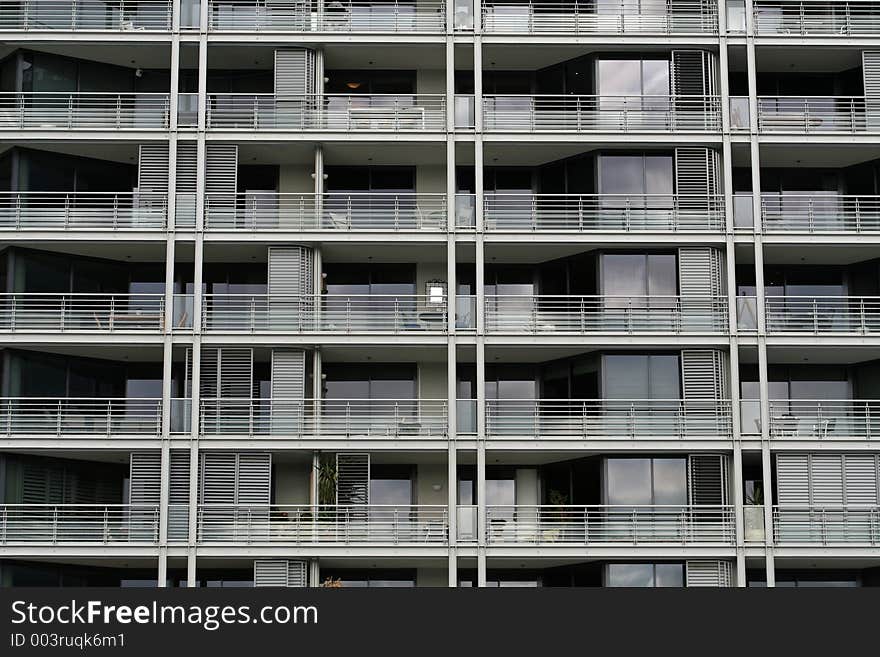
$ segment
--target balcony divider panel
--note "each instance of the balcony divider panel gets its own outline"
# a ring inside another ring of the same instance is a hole
[[[290,587],[303,588],[308,586],[307,577],[307,564],[303,561],[281,560],[254,560],[254,587]]]
[[[730,562],[721,560],[690,560],[685,563],[686,577],[686,587],[732,587],[732,570]]]

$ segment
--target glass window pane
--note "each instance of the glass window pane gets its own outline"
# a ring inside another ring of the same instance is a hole
[[[644,173],[644,159],[640,156],[599,156],[599,194],[645,194]]]
[[[607,567],[607,576],[606,587],[654,587],[653,564],[609,564]]]
[[[653,503],[660,505],[687,505],[687,488],[686,459],[659,458],[653,461]]]
[[[649,194],[662,194],[669,195],[673,193],[673,161],[672,157],[666,156],[646,156],[644,159],[645,173],[645,191]]]
[[[650,397],[648,370],[648,357],[643,355],[604,355],[603,360],[603,387],[602,396],[607,399],[646,399]]]
[[[674,296],[677,294],[677,268],[676,257],[673,255],[663,255],[656,254],[647,256],[647,295]]]
[[[643,296],[648,293],[647,284],[647,256],[635,254],[603,254],[601,258],[601,274],[602,294],[613,296]]]
[[[645,95],[649,95],[668,96],[670,88],[669,62],[664,60],[647,60],[642,62],[642,71],[643,75],[641,92]]]
[[[679,399],[681,395],[679,359],[677,355],[652,355],[647,358],[649,364],[646,399],[659,399],[670,400]]]
[[[606,484],[607,498],[606,503],[610,505],[648,505],[652,504],[651,483],[651,460],[642,458],[608,458],[606,462]]]
[[[410,505],[412,502],[412,488],[410,480],[390,479],[375,479],[370,481],[370,505]]]
[[[655,564],[655,587],[684,587],[683,564]]]
[[[598,60],[598,95],[641,95],[641,60]]]

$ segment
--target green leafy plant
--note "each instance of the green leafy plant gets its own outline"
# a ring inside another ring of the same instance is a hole
[[[318,465],[317,475],[318,479],[318,503],[321,505],[332,505],[336,503],[336,497],[338,477],[335,455],[322,455]]]
[[[746,494],[744,502],[746,505],[759,506],[764,504],[763,485],[759,482],[755,482],[752,487],[751,491]]]

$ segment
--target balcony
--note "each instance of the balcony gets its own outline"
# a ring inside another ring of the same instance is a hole
[[[161,93],[130,93],[118,94],[110,93],[0,92],[0,129],[14,130],[18,129],[56,131],[151,130],[166,130],[169,125],[169,95]]]
[[[567,194],[491,193],[484,196],[484,227],[487,232],[575,232],[582,233],[607,232],[705,232],[722,230],[724,223],[724,200],[722,196],[666,195]]]
[[[601,96],[547,95],[534,96],[522,95],[486,95],[484,99],[484,131],[489,132],[511,132],[538,133],[549,132],[572,133],[703,133],[720,131],[720,99],[716,96]]]
[[[0,293],[0,330],[9,332],[72,333],[104,333],[159,332],[164,326],[164,296],[159,294],[56,293]]]
[[[261,192],[230,195],[226,194],[207,194],[205,205],[205,229],[219,231],[284,231],[307,232],[313,231],[330,232],[443,232],[447,229],[446,194],[388,193],[379,192],[346,194],[330,193],[317,197],[313,194],[302,194]]]
[[[205,294],[204,299],[203,330],[214,332],[269,333],[278,332],[295,333],[388,334],[419,333],[444,333],[448,328],[445,298],[416,295],[286,295]],[[471,319],[463,316],[456,321],[463,324]]]
[[[880,196],[862,196],[827,194],[775,194],[763,193],[761,199],[763,223],[763,230],[767,233],[806,233],[810,234],[829,233],[871,233],[880,231]]]
[[[846,296],[830,297],[768,296],[765,300],[766,328],[768,333],[797,333],[811,335],[836,334],[850,334],[864,335],[880,333],[880,297],[868,297]]]
[[[61,438],[74,435],[92,437],[155,436],[161,435],[162,409],[162,399],[112,398],[0,398],[0,434],[8,438],[18,436],[46,437],[51,436]]]
[[[210,128],[218,130],[268,131],[379,132],[385,133],[406,132],[446,132],[445,96],[440,94],[376,95],[330,95],[276,96],[272,94],[211,94],[208,98],[207,121]]]
[[[875,505],[859,505],[845,506],[832,504],[825,506],[773,506],[774,540],[778,545],[835,546],[858,546],[873,547],[880,546],[880,509]]]
[[[158,193],[32,192],[0,192],[0,228],[11,230],[83,231],[164,230],[167,224],[167,195]]]
[[[80,31],[91,32],[110,31],[133,32],[168,32],[171,28],[172,0],[7,0],[0,7],[0,31]]]
[[[527,439],[618,440],[642,439],[646,440],[729,439],[732,431],[729,401],[703,400],[612,400],[607,399],[585,400],[526,400],[488,399],[486,403],[486,434],[489,439],[508,439],[520,437]]]
[[[727,331],[726,297],[626,296],[486,295],[486,330],[491,333],[514,334],[675,334],[720,333]]]
[[[447,400],[434,399],[396,400],[362,399],[323,399],[319,400],[269,399],[222,399],[200,399],[201,409],[200,431],[204,435],[282,436],[287,437],[334,437],[376,439],[446,438],[448,432]]]
[[[308,1],[270,4],[260,0],[212,0],[209,5],[209,30],[216,32],[304,32],[401,34],[424,33],[441,33],[445,28],[445,3],[441,1],[423,2],[393,0],[389,2],[372,2],[347,0],[322,3],[315,7]]]
[[[770,438],[785,440],[847,440],[860,441],[880,439],[880,400],[770,400]],[[761,434],[760,405],[759,400],[743,400],[741,404],[742,434],[756,436]]]
[[[37,505],[12,504],[0,506],[0,546],[29,545],[51,546],[62,545],[135,545],[148,546],[157,544],[159,525],[159,505],[126,505],[122,504],[106,505],[41,504]]]
[[[201,504],[198,508],[198,541],[200,545],[221,544],[274,544],[289,545],[310,544],[380,546],[427,546],[448,544],[448,507],[423,505],[403,506],[371,505],[233,505]]]
[[[591,3],[564,2],[560,3],[540,2],[526,2],[518,3],[492,2],[483,5],[483,31],[488,33],[507,34],[616,35],[629,34],[678,35],[687,34],[717,34],[717,16],[715,3],[708,0],[691,2],[672,0],[661,7],[656,4],[644,4],[638,0],[617,0],[613,2]]]
[[[805,97],[785,96],[769,97],[763,96],[758,98],[758,128],[761,133],[770,134],[776,133],[795,134],[855,134],[880,131],[880,114],[875,107],[868,108],[865,97],[831,97],[819,96]]]
[[[601,505],[581,506],[518,505],[514,506],[487,506],[487,541],[489,545],[513,546],[590,545],[708,545],[729,546],[735,544],[734,511],[732,506],[665,506],[661,505],[632,507]]]
[[[880,32],[880,5],[876,2],[837,0],[833,2],[818,0],[799,0],[791,1],[769,0],[754,0],[754,21],[756,34],[764,36],[877,36]]]

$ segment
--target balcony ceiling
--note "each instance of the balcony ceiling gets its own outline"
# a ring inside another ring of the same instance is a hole
[[[829,72],[838,72],[862,66],[861,49],[851,48],[811,47],[810,48],[796,47],[770,47],[758,48],[756,54],[756,64],[758,72],[808,72],[812,73]],[[730,71],[743,72],[747,70],[746,53],[745,48],[730,48]]]

